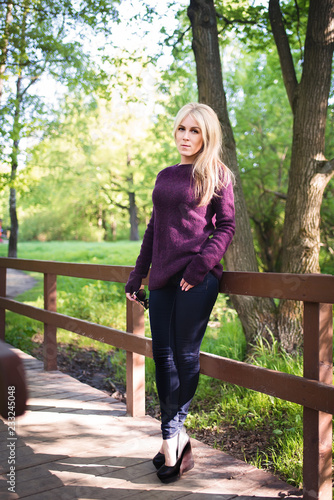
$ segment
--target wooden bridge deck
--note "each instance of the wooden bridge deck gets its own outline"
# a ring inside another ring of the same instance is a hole
[[[14,442],[9,433],[8,423],[0,419],[0,498],[8,500],[22,498],[41,500],[102,499],[168,499],[207,500],[236,498],[243,500],[252,498],[271,499],[288,497],[296,498],[298,492],[273,476],[192,439],[196,467],[174,484],[164,485],[158,480],[151,459],[160,446],[160,423],[151,417],[137,418],[127,417],[125,405],[107,395],[60,372],[44,372],[43,363],[20,351],[14,350],[23,358],[29,390],[28,411],[16,420],[16,430],[15,451],[10,452],[9,444]],[[15,458],[15,492],[8,492],[9,457]]]

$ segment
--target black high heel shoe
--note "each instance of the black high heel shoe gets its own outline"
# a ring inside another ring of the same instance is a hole
[[[153,463],[156,469],[160,469],[165,463],[165,455],[162,453],[158,452],[152,460]]]
[[[188,440],[174,466],[168,466],[164,465],[158,470],[157,475],[160,480],[164,483],[169,483],[175,481],[180,478],[182,474],[190,470],[194,467],[194,462],[192,453],[190,440]]]

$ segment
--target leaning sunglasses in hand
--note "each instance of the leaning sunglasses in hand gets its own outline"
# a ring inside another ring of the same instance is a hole
[[[133,296],[135,297],[136,301],[140,303],[145,309],[148,309],[149,307],[149,300],[150,299],[146,298],[146,291],[143,289],[141,289],[136,292],[134,292]]]

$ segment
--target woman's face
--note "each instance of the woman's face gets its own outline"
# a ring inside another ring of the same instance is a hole
[[[192,164],[194,161],[203,144],[203,139],[202,132],[196,120],[190,115],[187,115],[181,122],[178,127],[176,131],[175,138],[177,148],[181,156],[181,164]]]

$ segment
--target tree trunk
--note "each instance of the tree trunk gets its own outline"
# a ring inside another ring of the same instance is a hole
[[[137,212],[137,208],[135,200],[135,193],[133,192],[129,192],[129,203],[130,225],[130,241],[138,241],[139,239],[139,230]]]
[[[128,197],[129,195],[129,207],[130,229],[130,241],[139,241],[139,226],[138,222],[137,209],[135,197],[135,193],[136,192],[132,191],[134,182],[132,173],[130,173],[127,179],[129,188]],[[131,157],[129,151],[127,157],[127,167],[129,168],[131,165]]]
[[[8,50],[9,28],[12,21],[12,11],[13,5],[12,0],[7,0],[7,8],[6,13],[4,33],[1,42],[0,68],[0,105],[1,103],[3,91],[4,75],[6,67],[7,55]]]
[[[116,241],[117,239],[117,224],[116,220],[112,220],[111,224],[110,222],[110,226],[112,237],[112,241]]]
[[[250,271],[258,271],[256,258],[249,220],[238,167],[235,142],[229,118],[223,82],[216,17],[216,13],[213,0],[191,0],[188,9],[188,16],[191,22],[193,37],[192,47],[195,55],[198,87],[198,101],[210,105],[217,113],[222,127],[223,137],[223,160],[234,173],[236,180],[234,189],[236,214],[236,232],[233,240],[224,258],[227,270]],[[232,301],[242,323],[247,341],[251,343],[258,334],[267,336],[269,330],[276,336],[276,316],[274,303],[271,299],[240,296],[231,296]]]
[[[11,136],[13,143],[11,158],[11,178],[10,191],[9,208],[11,224],[10,233],[8,252],[8,257],[17,257],[18,229],[19,227],[18,222],[16,202],[16,189],[15,187],[17,174],[18,164],[19,146],[21,134],[21,109],[25,93],[32,84],[37,80],[35,76],[26,87],[22,90],[23,80],[23,69],[26,63],[26,27],[27,17],[29,10],[29,0],[24,1],[24,9],[22,17],[20,40],[20,57],[18,63],[18,74],[16,86],[16,94],[13,125]]]
[[[16,207],[16,188],[10,188],[9,209],[11,224],[9,241],[8,250],[8,257],[12,257],[17,258],[17,252],[18,230],[18,223]]]
[[[283,236],[282,272],[293,273],[319,273],[320,231],[320,211],[324,190],[334,173],[334,160],[328,161],[325,157],[325,133],[334,43],[333,23],[334,17],[334,0],[310,0],[302,78],[299,84],[295,77],[290,50],[285,41],[286,37],[278,0],[270,0],[269,9],[271,23],[280,59],[283,77],[294,118],[292,150]],[[302,343],[301,304],[290,301],[280,301],[278,325],[281,344],[288,351],[296,350]]]
[[[22,76],[18,75],[17,84],[15,108],[13,128],[12,134],[13,142],[11,161],[11,182],[9,202],[9,211],[11,224],[8,251],[8,257],[17,257],[18,227],[18,222],[16,204],[16,193],[15,182],[17,174],[18,162],[20,127],[20,108],[22,97],[21,90]]]

